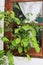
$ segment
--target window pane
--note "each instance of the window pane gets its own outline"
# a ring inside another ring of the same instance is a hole
[[[36,37],[39,42],[40,48],[42,45],[42,30],[39,30],[37,34],[37,37]]]
[[[29,22],[34,21],[35,23],[35,21],[39,23],[42,23],[42,2],[16,2],[14,3],[13,4],[13,10],[15,13],[17,18],[18,17],[21,21],[25,21],[24,20],[29,18],[29,21],[24,22],[27,23],[31,23]],[[42,30],[39,30],[36,37],[39,42],[40,48],[42,45]],[[14,34],[14,29],[13,32]],[[13,26],[13,28],[14,28],[14,27]],[[32,45],[32,47],[33,47],[33,46]]]
[[[29,23],[31,21],[35,21],[39,23],[42,23],[42,2],[19,2],[17,3],[13,3],[13,10],[16,14],[16,16],[22,20],[22,21],[27,18],[28,18],[30,19],[31,20],[26,22]]]

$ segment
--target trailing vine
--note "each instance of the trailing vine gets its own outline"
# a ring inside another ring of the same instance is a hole
[[[17,50],[18,51],[20,55],[22,55],[23,51],[29,60],[30,60],[30,55],[26,53],[31,49],[31,43],[37,53],[41,52],[40,51],[39,42],[36,37],[37,35],[37,33],[41,27],[36,25],[33,21],[30,23],[25,23],[25,19],[23,22],[18,18],[16,16],[14,12],[12,11],[8,12],[10,11],[5,11],[7,12],[4,12],[0,15],[0,19],[4,18],[5,22],[5,25],[6,29],[5,30],[6,32],[11,31],[12,32],[12,26],[10,29],[9,25],[13,23],[14,23],[18,26],[13,28],[15,29],[13,31],[14,31],[13,36],[15,37],[11,40],[10,40],[5,36],[0,39],[7,44],[5,45],[9,45],[8,46],[9,51],[6,53],[5,52],[2,53],[1,51],[0,58],[2,54],[3,57],[3,54],[3,53],[6,54],[8,56],[9,64],[10,65],[14,65],[13,53],[12,52],[13,50]],[[16,5],[16,7],[17,7],[17,6]],[[26,20],[27,20],[27,19],[26,18]],[[5,51],[5,50],[4,49],[4,51]]]

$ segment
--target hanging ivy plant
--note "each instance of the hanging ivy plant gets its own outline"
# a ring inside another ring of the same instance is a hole
[[[30,43],[32,43],[32,44],[35,50],[38,53],[40,52],[40,48],[38,43],[39,43],[36,37],[36,35],[39,29],[40,29],[40,26],[38,26],[33,22],[27,24],[27,23],[24,22],[21,22],[21,20],[19,18],[16,17],[14,12],[12,11],[9,12],[9,11],[7,11],[3,13],[4,14],[4,19],[5,19],[5,27],[7,27],[7,33],[9,31],[10,28],[8,28],[9,27],[9,24],[12,24],[13,22],[16,23],[17,27],[14,27],[14,33],[13,33],[13,36],[16,36],[12,40],[10,40],[5,36],[1,38],[2,41],[5,42],[7,46],[8,45],[9,51],[6,54],[8,56],[8,60],[9,60],[9,65],[14,65],[14,61],[13,61],[13,54],[12,54],[12,50],[17,50],[21,56],[22,55],[23,51],[29,60],[30,60],[30,55],[27,54],[28,51],[31,49],[31,44]],[[17,6],[16,6],[17,7]],[[27,20],[27,19],[26,19]],[[1,30],[1,29],[0,29]],[[2,32],[2,31],[1,32]]]

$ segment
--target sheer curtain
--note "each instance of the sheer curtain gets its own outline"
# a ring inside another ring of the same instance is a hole
[[[36,19],[37,16],[40,13],[42,15],[42,1],[40,2],[39,0],[38,2],[19,2],[19,5],[25,17],[28,18],[28,15],[27,14],[29,14],[29,17],[31,22],[32,21]],[[31,15],[32,12],[32,15]],[[30,13],[30,14],[29,13]]]

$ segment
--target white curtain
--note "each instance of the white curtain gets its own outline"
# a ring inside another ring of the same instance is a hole
[[[39,13],[42,14],[42,0],[41,2],[39,1],[37,2],[19,2],[20,7],[25,17],[28,18],[27,14],[30,13],[32,13],[32,16],[31,14],[29,15],[30,21],[35,20],[37,16]]]

